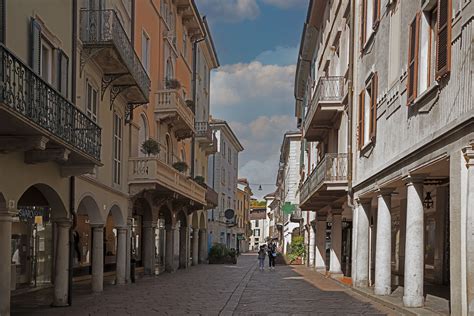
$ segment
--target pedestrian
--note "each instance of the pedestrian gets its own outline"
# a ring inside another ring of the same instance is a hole
[[[264,245],[261,245],[259,250],[258,253],[259,267],[260,271],[263,271],[264,269],[264,263],[266,254],[265,247]]]
[[[270,241],[267,248],[268,249],[269,263],[269,269],[271,270],[275,270],[275,259],[277,255],[276,249],[276,245],[275,243]]]

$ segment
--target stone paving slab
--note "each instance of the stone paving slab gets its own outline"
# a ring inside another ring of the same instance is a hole
[[[49,306],[51,299],[51,289],[15,296],[12,300],[12,315],[19,315],[123,315],[388,315],[398,315],[394,312],[376,303],[371,303],[366,299],[348,294],[349,290],[339,285],[334,281],[326,279],[314,272],[308,273],[297,267],[287,266],[278,266],[276,271],[258,271],[256,255],[240,255],[238,265],[201,265],[171,274],[163,274],[159,276],[140,278],[135,284],[121,285],[105,285],[103,293],[91,295],[88,284],[75,285],[72,307],[54,308]]]

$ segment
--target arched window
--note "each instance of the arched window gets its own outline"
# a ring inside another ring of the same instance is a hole
[[[148,127],[147,120],[146,116],[143,114],[140,115],[139,126],[139,140],[138,145],[139,153],[139,157],[142,157],[146,155],[141,151],[141,147],[144,141],[146,141],[149,137]]]

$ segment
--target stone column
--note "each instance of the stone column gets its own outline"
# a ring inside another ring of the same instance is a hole
[[[309,241],[309,251],[308,258],[309,256],[308,262],[308,266],[310,267],[314,267],[315,265],[315,254],[316,240],[315,223],[310,223],[310,225],[308,229]]]
[[[53,302],[53,306],[68,306],[68,302],[69,266],[69,237],[70,229],[72,222],[68,219],[62,219],[56,221],[57,227],[57,241],[55,261],[54,295]]]
[[[0,212],[0,315],[10,315],[11,279],[11,236],[12,224],[14,212],[11,212],[6,209],[1,209]]]
[[[463,149],[464,157],[466,161],[467,173],[467,203],[466,207],[467,213],[467,219],[465,228],[466,230],[466,252],[467,272],[466,270],[467,278],[467,303],[468,315],[474,315],[474,139],[471,143],[471,146]]]
[[[102,224],[97,225],[91,225],[93,238],[92,261],[92,292],[103,292],[103,285],[104,263],[104,241],[103,243],[104,228]]]
[[[156,223],[149,221],[144,221],[143,224],[143,253],[144,273],[147,275],[153,275],[155,272],[155,233]]]
[[[171,272],[172,272],[176,271],[177,267],[175,266],[174,257],[174,243],[176,227],[172,225],[166,225],[166,240],[165,261],[165,267],[166,271]]]
[[[364,200],[359,200],[356,208],[357,216],[357,230],[356,235],[357,251],[354,255],[356,256],[356,273],[354,283],[355,287],[368,287],[369,271],[369,217],[371,205],[371,199],[362,199]]]
[[[342,209],[333,209],[332,212],[331,240],[330,259],[330,271],[331,275],[335,276],[335,277],[343,275],[341,267],[342,240]]]
[[[117,244],[116,267],[116,284],[126,284],[126,261],[127,255],[126,251],[127,247],[127,227],[117,227]]]
[[[398,276],[401,280],[400,276],[404,275],[405,259],[405,255],[406,233],[406,220],[407,200],[405,199],[401,199],[400,202],[400,221],[399,225],[400,229],[399,246],[399,255]]]
[[[375,284],[374,293],[377,295],[390,295],[391,291],[391,214],[391,195],[394,189],[383,189],[378,191],[378,207],[376,240],[375,267]]]
[[[445,241],[446,225],[449,225],[449,221],[450,220],[446,221],[446,213],[448,193],[448,188],[445,186],[440,186],[436,188],[436,210],[435,217],[436,222],[435,229],[436,239],[434,253],[434,272],[435,282],[442,285],[445,278],[444,275],[445,245]]]
[[[189,228],[187,227],[180,227],[179,234],[179,268],[186,269],[188,265],[188,259],[189,257],[187,243],[188,245],[189,233]]]
[[[207,231],[204,229],[200,229],[199,232],[199,263],[204,264],[202,263],[206,263],[207,257]]]
[[[316,242],[315,267],[316,271],[326,274],[326,231],[327,225],[326,221],[327,219],[327,215],[323,213],[324,214],[317,214],[316,221]]]
[[[131,282],[131,262],[132,232],[132,220],[130,217],[127,221],[128,231],[126,239],[126,274],[125,278],[127,284]]]
[[[405,180],[407,188],[407,213],[406,236],[405,259],[404,290],[403,302],[406,307],[422,307],[424,302],[423,293],[424,271],[424,219],[423,196],[423,177],[418,177],[408,176]]]
[[[197,228],[193,228],[193,235],[192,254],[192,265],[198,265],[199,261],[199,229]]]

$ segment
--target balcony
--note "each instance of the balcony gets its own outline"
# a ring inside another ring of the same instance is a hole
[[[0,45],[1,62],[0,71],[0,152],[25,151],[25,162],[32,163],[51,161],[57,161],[62,165],[63,170],[75,168],[75,173],[88,173],[93,166],[100,164],[101,135],[101,128],[91,120],[73,104],[65,98],[54,88],[46,82],[5,46]]]
[[[339,198],[344,198],[347,193],[347,187],[349,178],[347,165],[348,163],[348,154],[342,153],[338,154],[326,154],[306,180],[300,189],[300,208],[304,210],[316,210],[331,204],[332,202],[336,202]]]
[[[207,203],[207,207],[210,209],[218,206],[218,193],[213,189],[207,186],[205,198]]]
[[[129,180],[130,190],[132,194],[140,192],[142,190],[154,190],[168,196],[171,194],[179,199],[188,200],[193,205],[203,206],[207,205],[206,194],[207,190],[202,186],[174,168],[158,157],[139,157],[139,158],[129,158]]]
[[[303,221],[302,210],[300,209],[295,209],[290,215],[290,222],[297,223],[301,223]]]
[[[156,93],[155,119],[163,123],[168,123],[172,125],[175,133],[175,136],[179,141],[193,136],[195,132],[194,123],[194,114],[190,108],[186,104],[180,93],[176,90],[164,90]]]
[[[111,85],[110,92],[110,103],[113,104],[117,96],[122,94],[129,104],[143,104],[148,103],[151,81],[140,60],[136,54],[134,48],[115,11],[111,9],[103,10],[86,10],[82,9],[80,13],[80,38],[82,42],[81,63],[81,73],[87,61],[92,60],[102,69],[103,73],[101,92],[103,96],[107,88]]]
[[[217,139],[214,137],[213,132],[208,122],[195,122],[195,131],[196,141],[199,145],[201,149],[205,151],[207,155],[213,154],[217,152]]]
[[[333,127],[336,116],[344,110],[344,106],[343,102],[345,97],[345,92],[344,77],[340,76],[333,77],[321,77],[318,82],[310,107],[304,121],[304,137],[309,141],[319,141],[323,139],[328,130],[332,129]]]

